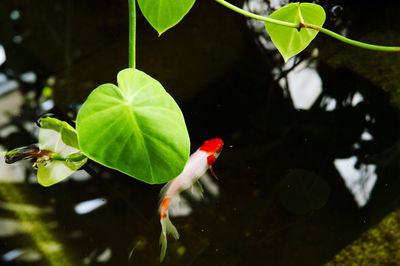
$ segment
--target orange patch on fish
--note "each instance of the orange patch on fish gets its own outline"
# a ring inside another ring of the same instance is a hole
[[[162,219],[167,217],[167,214],[170,202],[171,202],[171,198],[170,197],[166,197],[162,199],[160,206],[160,218]]]

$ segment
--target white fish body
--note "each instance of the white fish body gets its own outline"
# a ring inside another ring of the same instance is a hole
[[[161,199],[159,209],[160,217],[160,221],[162,229],[160,237],[161,252],[160,257],[160,261],[163,261],[166,253],[167,245],[167,234],[172,235],[175,239],[179,239],[179,234],[176,228],[169,219],[169,213],[168,215],[169,208],[172,198],[181,192],[190,188],[211,168],[217,157],[218,157],[223,145],[223,141],[218,138],[207,141],[195,152],[191,155],[182,172],[175,178],[166,184],[161,191]]]

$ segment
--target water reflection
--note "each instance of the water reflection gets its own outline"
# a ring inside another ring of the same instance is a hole
[[[335,166],[341,175],[344,180],[346,185],[353,195],[359,207],[362,207],[366,205],[370,197],[370,195],[375,184],[377,179],[376,169],[376,165],[359,164],[357,156],[353,156],[345,159],[336,159],[334,162]]]
[[[375,222],[392,208],[390,204],[397,204],[400,187],[396,184],[399,171],[400,145],[398,138],[398,112],[388,105],[386,97],[381,91],[350,71],[333,69],[327,66],[316,51],[310,50],[284,65],[265,35],[263,23],[258,23],[257,39],[263,52],[258,53],[253,45],[244,60],[231,66],[233,70],[204,89],[204,93],[193,94],[194,100],[183,104],[193,144],[211,135],[219,135],[235,146],[225,150],[216,166],[219,180],[203,179],[203,187],[207,191],[202,199],[196,188],[174,202],[171,214],[177,216],[174,220],[182,235],[180,241],[171,241],[165,265],[321,265],[333,256],[335,252],[357,237],[369,225],[364,221]],[[43,189],[37,185],[35,175],[28,162],[5,166],[2,159],[0,165],[0,223],[3,227],[0,251],[1,264],[56,265],[158,265],[159,255],[158,237],[160,232],[157,210],[160,186],[148,186],[116,172],[91,164],[89,170],[93,177],[83,171],[79,171],[66,181],[51,188]],[[36,131],[34,123],[39,115],[53,107],[54,102],[43,96],[44,86],[52,88],[55,80],[49,77],[58,76],[57,67],[44,70],[34,59],[39,54],[12,57],[30,63],[16,68],[6,61],[0,67],[0,89],[5,91],[0,100],[0,137],[1,150],[5,150],[34,143]],[[265,14],[288,1],[261,1],[247,1],[250,10]],[[102,58],[92,47],[81,47],[76,44],[76,50],[89,51],[93,57]],[[86,61],[94,73],[103,69],[91,60]],[[61,3],[45,3],[52,7]],[[73,93],[79,93],[80,89],[78,85]],[[7,50],[8,61],[12,50]],[[211,54],[219,59],[221,54]],[[9,43],[6,47],[17,48]],[[55,25],[54,29],[64,29]]]
[[[108,247],[103,250],[104,251],[95,250],[88,255],[90,256],[85,257],[83,260],[83,264],[86,265],[92,265],[96,263],[104,264],[111,260],[112,256],[112,252],[111,248]]]
[[[20,19],[21,18],[21,14],[19,10],[12,10],[10,13],[10,18],[15,21],[16,20]]]
[[[18,88],[18,83],[16,80],[12,80],[8,79],[6,75],[2,74],[0,74],[0,95],[4,95],[5,94],[13,91]]]
[[[41,254],[39,253],[35,250],[27,248],[28,249],[14,249],[9,251],[4,254],[3,253],[2,260],[5,262],[14,262],[12,263],[19,262],[32,263],[39,262],[42,258]]]
[[[50,227],[42,221],[43,214],[32,212],[32,209],[27,209],[31,211],[25,212],[23,207],[22,209],[14,209],[13,213],[18,219],[19,225],[15,226],[15,222],[8,221],[3,218],[0,221],[3,225],[1,228],[6,228],[6,231],[14,236],[18,233],[26,233],[30,236],[39,252],[44,256],[50,265],[61,265],[66,266],[73,265],[69,260],[68,256],[64,254],[61,243],[56,239],[56,235]],[[8,203],[16,201],[26,204],[26,196],[13,184],[9,184],[3,183],[0,189],[0,197]],[[3,255],[3,261],[8,261],[19,258],[25,253],[18,251],[11,252],[9,251]],[[37,260],[40,256],[27,256],[23,259]],[[18,228],[17,231],[11,229],[13,228]],[[4,226],[6,222],[9,226]]]
[[[327,80],[323,73],[327,71],[325,63],[319,57],[317,48],[310,49],[291,59],[287,63],[283,63],[264,28],[264,23],[250,19],[247,22],[250,29],[254,32],[262,50],[272,54],[276,60],[272,72],[276,82],[276,87],[282,90],[282,95],[286,98],[286,102],[295,110],[305,110],[297,116],[299,124],[287,129],[288,139],[302,131],[301,137],[304,133],[304,141],[312,142],[312,135],[317,134],[317,129],[324,130],[320,125],[305,124],[299,121],[310,123],[310,119],[320,117],[326,124],[330,121],[338,121],[330,129],[337,133],[342,134],[347,143],[340,143],[342,149],[341,154],[332,159],[332,163],[343,179],[348,190],[354,197],[355,201],[360,208],[367,204],[378,178],[378,174],[381,166],[371,162],[368,158],[373,158],[374,151],[370,148],[380,140],[374,135],[381,134],[377,132],[376,117],[380,113],[371,102],[371,92],[357,85],[350,79],[339,81],[340,74],[336,73],[333,79]],[[346,33],[349,21],[343,18],[345,7],[334,3],[319,3],[327,10],[328,26],[343,34]],[[252,12],[266,16],[289,1],[271,1],[249,0],[244,3],[244,8]],[[354,124],[341,124],[344,118],[340,121],[331,118],[348,115],[354,116]],[[329,134],[327,130],[325,133],[327,138],[341,139],[337,134]],[[326,144],[326,150],[332,148],[332,143],[327,139]],[[358,81],[357,84],[361,83],[368,87],[368,84]],[[343,87],[347,88],[344,90],[337,90]]]
[[[259,15],[267,16],[279,8],[290,2],[287,0],[275,0],[271,1],[257,0],[249,0],[244,2],[243,9]],[[264,22],[252,19],[248,19],[247,22],[248,26],[255,32],[258,34],[257,39],[256,39],[261,46],[268,51],[276,51],[275,47],[269,38],[266,38],[267,34],[265,30],[265,26]],[[279,58],[278,56],[275,56],[275,60]]]
[[[311,108],[322,92],[322,81],[317,70],[317,61],[313,58],[302,60],[299,63],[297,57],[292,58],[285,64],[281,68],[277,68],[273,70],[276,74],[275,75],[279,85],[289,94],[287,96],[291,98],[294,108],[298,109],[307,110]],[[282,73],[286,73],[283,76]]]
[[[29,204],[20,203],[8,202],[0,202],[0,209],[1,209],[14,212],[22,212],[30,215],[34,215],[47,214],[53,212],[53,208],[49,206],[41,206],[39,207],[35,205]]]
[[[15,235],[18,234],[29,232],[31,230],[28,228],[24,228],[22,223],[18,220],[9,218],[0,218],[0,237],[10,237]]]
[[[2,65],[6,60],[6,56],[5,51],[3,45],[0,44],[0,65]]]
[[[313,172],[300,169],[291,170],[281,182],[280,195],[280,199],[285,208],[289,211],[295,214],[306,214],[322,208],[328,201],[330,194],[330,188],[328,183],[322,178]]]
[[[103,198],[96,198],[98,199],[94,199],[83,201],[75,205],[74,209],[77,214],[81,215],[89,213],[99,208],[107,203],[107,200]]]

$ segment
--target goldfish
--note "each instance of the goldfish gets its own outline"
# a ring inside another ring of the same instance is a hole
[[[216,177],[215,173],[212,167],[219,155],[224,144],[222,139],[218,138],[214,138],[206,141],[191,155],[182,172],[176,177],[167,183],[161,190],[161,198],[159,206],[160,221],[161,225],[160,246],[161,244],[160,262],[162,262],[165,256],[167,248],[167,236],[168,234],[177,240],[179,239],[179,234],[175,226],[174,226],[169,218],[169,209],[172,198],[176,196],[181,192],[191,188],[209,169],[211,174]]]

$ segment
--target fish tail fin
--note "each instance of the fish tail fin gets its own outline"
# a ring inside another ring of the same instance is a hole
[[[179,234],[175,226],[173,225],[168,216],[161,218],[160,222],[162,228],[160,238],[161,251],[160,256],[160,262],[162,262],[163,261],[166,254],[167,246],[167,237],[168,233],[170,235],[177,240],[179,239]]]

